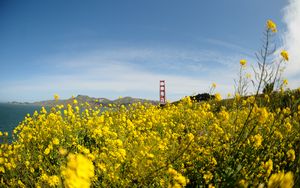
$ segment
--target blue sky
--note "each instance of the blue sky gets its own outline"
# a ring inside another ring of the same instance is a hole
[[[54,98],[52,94],[57,93],[64,99],[79,94],[114,99],[120,96],[128,96],[158,100],[158,86],[160,78],[166,80],[167,87],[167,97],[171,102],[189,94],[207,92],[212,82],[218,83],[216,91],[224,95],[233,91],[234,78],[236,78],[240,59],[245,58],[251,63],[255,63],[254,52],[261,48],[261,40],[267,18],[276,21],[279,30],[278,34],[281,41],[295,41],[296,32],[298,28],[297,20],[299,1],[295,0],[258,0],[198,1],[160,0],[142,1],[138,0],[120,1],[22,1],[0,1],[0,101],[36,101]],[[294,65],[287,69],[287,76],[290,80],[291,87],[297,87],[299,77]],[[297,55],[297,44],[292,44],[291,47]]]

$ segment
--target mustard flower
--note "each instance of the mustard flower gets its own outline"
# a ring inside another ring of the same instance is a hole
[[[48,181],[47,179],[48,184],[52,187],[54,187],[58,185],[59,185],[60,181],[59,177],[55,175],[53,176],[48,177]]]
[[[203,175],[203,179],[204,179],[206,184],[208,184],[213,178],[213,174],[212,173],[208,171],[208,172]]]
[[[24,188],[26,187],[22,181],[20,180],[18,180],[18,183],[19,187]]]
[[[239,181],[239,185],[244,188],[247,188],[248,186],[248,184],[246,180],[244,179],[243,179]]]
[[[258,112],[259,114],[258,121],[261,123],[265,123],[267,120],[269,116],[269,113],[267,109],[265,108],[261,108],[261,110],[260,108]]]
[[[295,151],[293,149],[289,149],[291,150],[288,150],[287,155],[288,160],[293,161],[295,160]]]
[[[168,172],[172,177],[175,181],[175,183],[173,187],[185,187],[188,181],[188,179],[187,179],[181,174],[175,170],[171,168],[170,169],[169,167]]]
[[[58,94],[54,94],[54,98],[56,101],[60,99],[58,98],[60,98]]]
[[[5,173],[5,168],[2,166],[0,166],[0,173]]]
[[[216,93],[215,96],[216,101],[221,101],[222,99],[221,95],[219,94],[221,93]]]
[[[271,20],[267,20],[267,29],[268,29],[275,33],[276,32],[277,32],[276,24]]]
[[[286,61],[290,60],[289,59],[289,55],[287,51],[286,50],[282,50],[281,53],[282,58]]]
[[[33,167],[30,167],[30,172],[32,173],[36,172],[35,171]]]
[[[271,173],[273,169],[273,162],[270,158],[265,164],[264,162],[264,169],[266,170],[266,174],[268,177]]]
[[[253,137],[254,145],[257,149],[260,145],[261,146],[263,139],[261,135],[259,134],[258,134]]]
[[[241,59],[240,61],[240,65],[243,66],[245,66],[247,62],[245,59]]]
[[[0,164],[4,164],[5,161],[4,158],[0,157]]]
[[[251,74],[249,73],[247,73],[246,76],[247,79],[250,79],[251,78]]]
[[[94,166],[92,162],[87,158],[81,154],[71,154],[68,156],[68,160],[67,167],[63,169],[62,170],[62,174],[65,178],[65,182],[64,183],[66,187],[75,188],[86,188],[90,187],[91,179],[94,175]]]
[[[73,102],[76,106],[78,103],[79,102],[75,99],[74,98]]]
[[[47,174],[43,173],[40,177],[43,181],[48,181],[49,177]]]
[[[285,174],[284,172],[280,172],[276,174],[272,174],[269,180],[268,184],[268,188],[292,188],[294,184],[293,176],[292,172],[289,172]]]
[[[44,151],[44,154],[47,155],[50,153],[50,148],[47,147]]]
[[[285,127],[288,133],[289,132],[292,130],[292,125],[288,122],[284,124]]]
[[[194,135],[191,133],[190,132],[187,136],[189,141],[192,141],[194,139]]]
[[[52,142],[54,145],[59,145],[59,139],[58,138],[54,138]]]

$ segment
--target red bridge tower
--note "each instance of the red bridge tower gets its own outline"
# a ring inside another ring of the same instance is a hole
[[[165,80],[160,80],[160,92],[159,90],[160,94],[160,104],[165,104],[166,102],[166,95],[165,84]]]

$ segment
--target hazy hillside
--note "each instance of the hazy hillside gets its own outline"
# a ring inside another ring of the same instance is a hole
[[[126,105],[138,102],[144,103],[148,102],[146,103],[158,104],[158,101],[155,101],[143,99],[128,97],[120,98],[115,100],[111,100],[104,98],[97,98],[91,97],[84,95],[78,95],[78,96],[74,98],[77,100],[79,104],[86,103],[86,102],[93,106],[94,105],[98,105],[103,104],[101,105],[106,106],[109,104],[122,104]],[[61,104],[67,105],[65,104],[71,104],[73,100],[72,98],[68,98],[70,99],[54,100],[48,100],[31,103],[28,104],[31,104],[41,106],[53,106]]]

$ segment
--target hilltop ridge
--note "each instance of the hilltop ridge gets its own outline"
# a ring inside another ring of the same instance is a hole
[[[109,104],[120,104],[127,105],[138,102],[145,103],[157,104],[159,103],[158,101],[150,100],[146,99],[134,98],[128,96],[112,100],[106,98],[102,98],[90,97],[86,95],[78,95],[75,97],[66,99],[52,100],[46,100],[29,103],[30,102],[25,102],[23,103],[14,101],[9,103],[14,104],[32,105],[41,106],[49,106],[51,107],[57,105],[62,105],[72,104],[74,99],[76,99],[79,104],[88,103],[93,106],[103,104],[101,105],[106,106]]]

